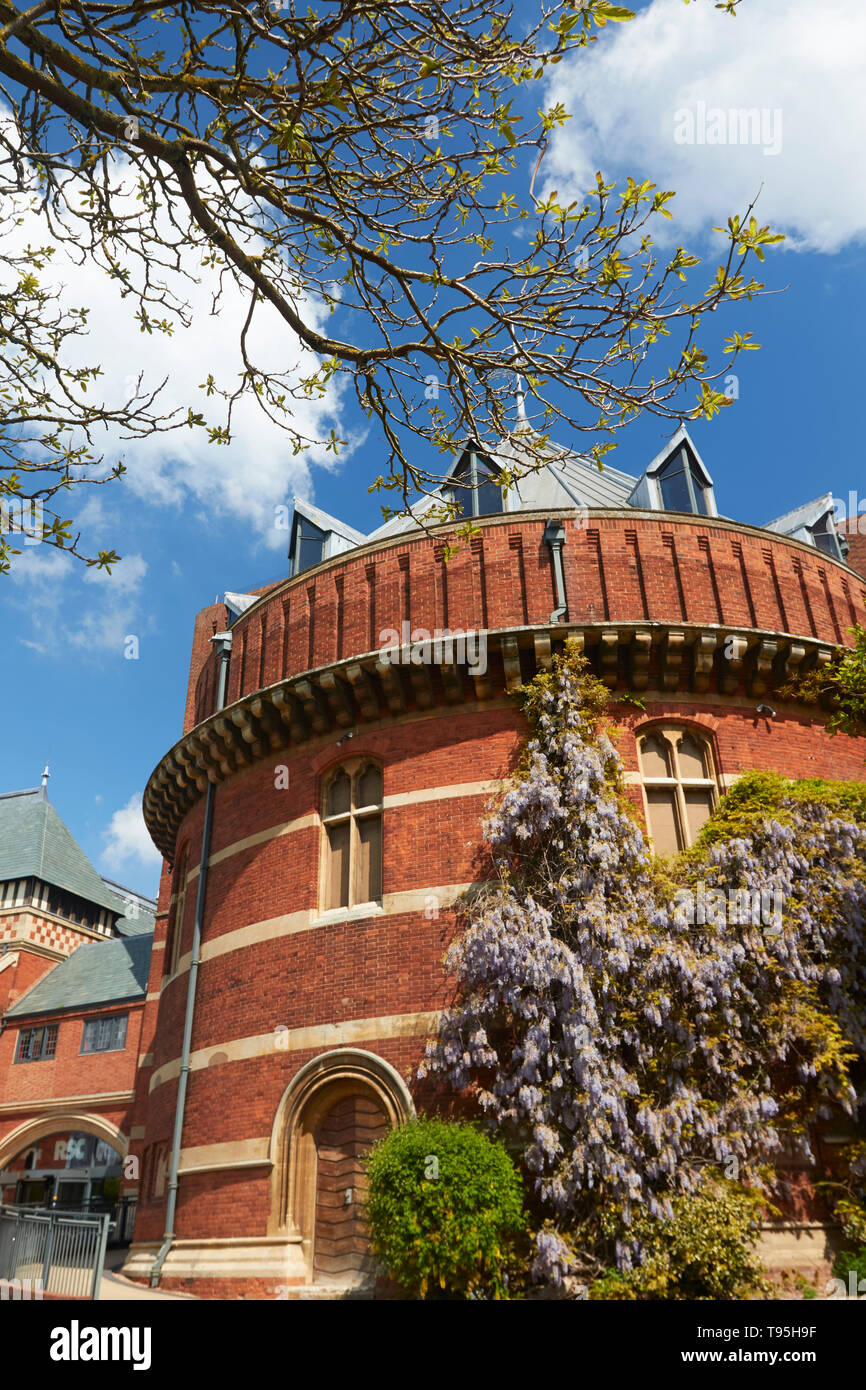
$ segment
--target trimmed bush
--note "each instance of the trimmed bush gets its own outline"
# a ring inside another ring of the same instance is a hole
[[[374,1255],[391,1277],[410,1297],[501,1298],[508,1296],[508,1271],[516,1256],[516,1244],[525,1229],[522,1181],[505,1148],[467,1123],[421,1118],[391,1132],[374,1147],[366,1162],[370,1185],[366,1205]]]

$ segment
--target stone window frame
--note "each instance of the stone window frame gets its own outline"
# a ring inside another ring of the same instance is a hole
[[[693,844],[698,832],[692,832],[686,795],[689,790],[710,791],[710,815],[718,804],[720,793],[718,762],[711,737],[706,730],[687,723],[665,723],[644,725],[635,733],[638,773],[640,780],[644,814],[648,836],[654,848],[657,837],[653,834],[653,820],[648,792],[656,790],[674,791],[675,826],[679,843],[677,848],[656,849],[656,853],[673,853],[686,848]],[[662,737],[668,749],[669,765],[675,775],[666,777],[646,773],[644,765],[644,744],[647,739]],[[684,776],[680,766],[680,746],[686,737],[702,749],[705,770],[709,775],[699,778]]]
[[[322,780],[321,801],[321,840],[319,898],[319,915],[346,914],[382,906],[383,889],[384,771],[381,760],[372,755],[357,755],[332,766]],[[368,825],[378,822],[378,846],[366,884],[367,894],[359,880],[362,857],[361,824]],[[331,832],[345,825],[349,830],[345,893],[347,901],[334,902],[335,897],[342,899],[344,892],[342,882],[338,890],[334,878],[339,863]],[[361,777],[369,769],[375,769],[380,780],[378,801],[360,804],[356,801],[357,787]],[[329,798],[333,785],[342,775],[349,778],[350,799],[348,809],[329,811]]]

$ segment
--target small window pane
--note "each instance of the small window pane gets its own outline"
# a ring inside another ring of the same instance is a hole
[[[356,805],[360,808],[368,806],[381,804],[382,790],[382,779],[381,772],[376,766],[368,766],[362,772],[358,778],[356,793]]]
[[[477,506],[477,514],[481,515],[501,513],[504,509],[503,502],[504,495],[502,490],[495,482],[489,481],[489,475],[479,468],[478,473],[478,486],[476,490]]]
[[[710,788],[686,788],[684,792],[690,844],[695,840],[700,830],[711,814],[713,809],[713,797]]]
[[[665,739],[659,735],[649,735],[641,741],[640,761],[643,775],[646,779],[659,778],[672,778],[672,773],[669,747]]]
[[[473,489],[459,486],[451,486],[448,490],[448,500],[458,503],[461,508],[460,517],[465,518],[473,516]],[[463,481],[463,475],[461,475],[457,482]]]
[[[360,903],[378,901],[381,897],[382,823],[379,815],[360,819],[358,823],[358,856],[356,870],[355,901]]]
[[[334,777],[329,787],[328,796],[327,815],[334,815],[349,812],[351,805],[351,784],[349,776],[345,771],[341,770]]]
[[[665,474],[660,478],[660,489],[664,508],[671,511],[692,512],[692,504],[685,472],[681,469],[675,473]]]
[[[836,536],[829,533],[829,531],[823,531],[813,530],[813,538],[817,547],[827,554],[834,558],[840,558],[841,551]]]
[[[295,543],[294,574],[298,574],[321,562],[324,557],[324,550],[326,538],[326,533],[305,518],[299,517]]]
[[[682,847],[676,808],[676,794],[674,789],[647,788],[646,794],[649,812],[649,829],[655,850],[658,854],[670,854],[679,851]]]
[[[701,742],[689,735],[684,735],[679,744],[678,755],[681,776],[685,779],[705,779],[708,775],[705,757],[705,749]]]
[[[327,827],[327,832],[329,847],[328,880],[326,891],[326,910],[349,906],[349,853],[350,827],[347,822]]]

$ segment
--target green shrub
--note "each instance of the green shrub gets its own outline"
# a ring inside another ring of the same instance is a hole
[[[844,1198],[836,1202],[833,1214],[835,1219],[840,1222],[844,1239],[856,1248],[852,1250],[844,1251],[837,1256],[833,1268],[833,1275],[849,1286],[851,1273],[855,1273],[857,1284],[862,1280],[866,1280],[866,1207],[862,1202],[849,1198]]]
[[[842,1280],[847,1287],[850,1282],[850,1274],[854,1271],[858,1285],[861,1280],[866,1281],[866,1246],[861,1246],[857,1251],[840,1253],[837,1257],[833,1267],[833,1273],[835,1277]]]
[[[505,1148],[466,1123],[421,1118],[391,1132],[374,1147],[366,1162],[370,1185],[366,1205],[374,1255],[405,1293],[427,1297],[508,1297],[508,1268],[515,1260],[518,1242],[526,1227],[521,1179]]]
[[[759,1230],[759,1207],[756,1195],[734,1184],[712,1184],[693,1196],[674,1198],[672,1219],[657,1219],[642,1214],[634,1218],[631,1229],[640,1237],[645,1253],[644,1263],[631,1271],[608,1270],[589,1287],[590,1299],[654,1300],[737,1300],[766,1290],[762,1267],[753,1253]]]

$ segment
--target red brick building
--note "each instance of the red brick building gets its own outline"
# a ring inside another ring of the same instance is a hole
[[[282,1297],[292,1288],[364,1276],[358,1154],[378,1132],[410,1115],[419,1093],[414,1074],[449,988],[440,962],[454,925],[452,904],[477,877],[481,816],[515,759],[525,731],[512,695],[570,634],[577,638],[614,697],[637,694],[645,706],[614,702],[630,793],[658,849],[688,845],[720,795],[748,768],[774,769],[789,776],[863,777],[863,748],[845,737],[827,738],[821,709],[780,701],[773,692],[786,678],[827,661],[852,624],[866,622],[866,581],[848,566],[829,511],[816,502],[761,529],[717,516],[711,478],[683,429],[637,479],[561,451],[504,497],[491,476],[521,449],[518,436],[493,456],[467,450],[453,472],[449,493],[478,517],[478,533],[446,562],[447,527],[393,521],[368,537],[304,504],[295,504],[288,579],[202,610],[195,622],[184,732],[150,777],[143,806],[151,835],[165,856],[144,1022],[132,1146],[143,1162],[130,1276],[217,1297]],[[803,1227],[802,1238],[814,1253],[822,1233]]]
[[[41,788],[0,795],[0,1201],[98,1211],[115,1209],[131,1136],[132,1108],[153,931],[153,902],[101,878],[48,801],[45,776]]]

